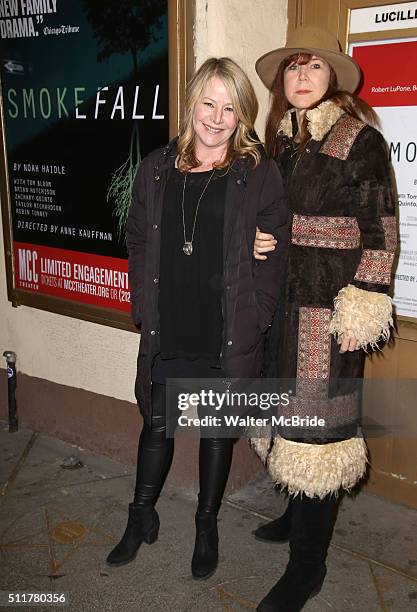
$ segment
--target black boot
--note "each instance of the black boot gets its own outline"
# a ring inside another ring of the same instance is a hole
[[[145,422],[140,437],[138,448],[136,484],[133,503],[129,505],[129,518],[125,532],[119,544],[111,551],[106,560],[109,565],[116,566],[128,563],[134,559],[140,546],[144,542],[151,544],[157,539],[159,528],[159,519],[154,507],[157,501],[171,463],[174,447],[174,440],[166,437],[166,386],[155,383],[152,386],[152,424]]]
[[[290,535],[291,523],[291,507],[292,501],[290,497],[286,510],[283,515],[276,519],[258,527],[253,533],[257,540],[280,543],[288,541]]]
[[[191,566],[193,577],[197,579],[207,579],[215,572],[218,562],[218,540],[217,519],[215,515],[211,514],[200,515],[196,514],[195,520],[196,526],[196,537]]]
[[[195,518],[196,528],[196,538],[191,567],[193,577],[199,579],[209,578],[215,572],[218,562],[218,541],[217,518],[230,468],[233,450],[233,440],[226,438],[202,438],[200,441],[199,462],[200,488],[198,508]]]
[[[257,612],[298,612],[302,610],[308,599],[318,594],[324,581],[326,573],[326,567],[325,562],[337,511],[338,500],[333,496],[328,496],[322,500],[316,498],[312,499],[305,496],[294,498],[292,508],[292,519],[290,539],[290,559],[285,572],[281,578],[257,607]]]
[[[106,560],[107,564],[111,566],[120,566],[128,563],[135,558],[141,544],[144,542],[151,544],[157,540],[159,528],[159,518],[156,510],[152,507],[135,506],[134,504],[129,504],[129,516],[127,526],[122,539],[110,553]]]
[[[287,566],[285,573],[264,599],[260,603],[256,609],[259,612],[297,612],[301,611],[308,600],[318,594],[321,589],[326,573],[326,567],[324,563],[319,565],[314,568],[304,568],[290,562]]]

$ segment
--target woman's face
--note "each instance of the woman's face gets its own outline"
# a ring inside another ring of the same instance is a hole
[[[312,56],[311,60],[302,66],[295,63],[290,64],[284,71],[284,93],[289,103],[298,110],[306,109],[312,106],[321,99],[326,92],[328,88],[330,77],[330,67],[328,63],[320,57]]]
[[[233,134],[237,126],[238,120],[233,107],[230,94],[223,82],[219,77],[213,76],[206,84],[201,94],[194,107],[193,116],[193,123],[196,139],[196,156],[207,154],[211,155],[217,149],[221,154],[226,150],[228,141]]]

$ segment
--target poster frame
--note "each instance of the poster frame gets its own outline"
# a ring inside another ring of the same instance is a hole
[[[344,51],[348,53],[350,43],[378,41],[404,38],[417,37],[417,28],[396,29],[386,30],[375,32],[362,32],[353,34],[349,34],[350,22],[350,13],[352,9],[376,7],[393,4],[402,4],[401,0],[341,0],[340,15],[339,40]],[[402,336],[402,330],[407,337],[407,329],[417,333],[417,321],[415,317],[410,317],[403,315],[396,315],[398,335]],[[409,0],[402,0],[405,2]]]
[[[130,331],[138,331],[131,320],[130,313],[119,311],[104,307],[80,303],[67,299],[50,296],[16,288],[14,280],[15,263],[13,252],[13,232],[8,163],[6,144],[3,99],[0,88],[0,192],[6,274],[7,298],[12,307],[27,306],[58,314]],[[187,0],[168,0],[168,51],[169,73],[169,132],[170,138],[177,134],[184,104],[185,84],[194,71],[193,41],[193,30],[195,15],[194,3],[187,2]]]

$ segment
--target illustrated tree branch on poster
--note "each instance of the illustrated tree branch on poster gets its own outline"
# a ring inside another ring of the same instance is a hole
[[[162,0],[119,0],[116,4],[111,0],[82,0],[86,10],[86,15],[92,26],[101,49],[97,55],[98,62],[106,61],[114,54],[121,54],[130,53],[132,60],[134,81],[139,81],[140,71],[140,59],[138,55],[146,49],[152,42],[156,42],[162,26],[162,19],[166,10],[166,2]],[[139,120],[134,118],[132,127],[129,154],[125,162],[113,173],[107,193],[107,201],[113,204],[119,238],[124,240],[124,234],[134,178],[141,161]]]

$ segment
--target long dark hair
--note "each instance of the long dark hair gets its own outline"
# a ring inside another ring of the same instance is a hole
[[[269,157],[277,157],[281,151],[281,140],[277,138],[277,131],[281,121],[285,114],[291,107],[284,93],[284,71],[291,64],[306,65],[314,55],[306,53],[298,53],[287,57],[280,63],[271,91],[269,112],[267,118],[265,133],[265,148]],[[339,88],[336,73],[330,65],[330,78],[328,88],[323,97],[310,108],[314,108],[326,100],[330,99],[347,113],[374,126],[378,125],[378,117],[372,107],[358,96],[350,93]],[[307,128],[307,117],[304,113],[300,128],[300,135],[299,152],[303,151],[310,137]]]

